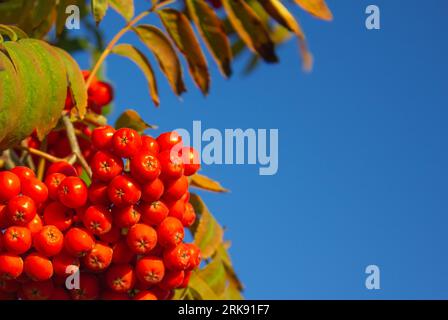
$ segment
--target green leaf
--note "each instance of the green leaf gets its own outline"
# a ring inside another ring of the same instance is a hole
[[[199,196],[195,194],[191,194],[190,201],[199,217],[199,221],[197,226],[194,232],[194,243],[200,248],[203,259],[207,259],[211,257],[215,252],[223,240],[223,230],[211,213],[209,211],[202,200]]]
[[[117,129],[126,127],[129,128],[133,129],[137,131],[141,134],[145,130],[151,128],[155,128],[149,124],[146,123],[135,110],[129,109],[127,110],[126,110],[120,115],[115,124],[115,128]]]
[[[64,105],[68,85],[68,81],[65,69],[65,64],[63,60],[57,52],[51,46],[44,42],[31,39],[24,39],[19,42],[23,49],[34,53],[35,59],[35,70],[38,74],[40,79],[39,85],[42,92],[43,101],[46,105],[47,111],[41,113],[37,119],[36,129],[38,137],[41,141],[45,137],[50,130],[55,127],[57,123]]]
[[[295,0],[296,3],[303,9],[315,17],[321,19],[329,21],[333,19],[333,16],[330,10],[326,4],[324,0]]]
[[[215,300],[219,299],[219,298],[210,287],[207,282],[206,282],[201,278],[194,272],[191,275],[189,283],[189,290],[194,291],[194,295],[198,298],[204,300]]]
[[[133,29],[142,41],[154,55],[158,63],[160,68],[166,77],[174,93],[179,96],[186,91],[185,85],[183,80],[182,69],[179,59],[170,41],[161,30],[154,26],[150,25],[140,25]]]
[[[222,73],[228,78],[231,74],[231,66],[232,54],[229,40],[226,35],[223,23],[212,8],[204,0],[185,0],[190,14],[204,41],[212,55],[216,61]]]
[[[5,35],[12,41],[17,41],[18,39],[18,37],[16,33],[11,27],[6,25],[1,25],[0,23],[0,35]]]
[[[197,188],[209,191],[218,192],[228,192],[228,190],[223,187],[220,183],[211,179],[210,178],[200,174],[196,174],[192,176],[190,181],[190,185]]]
[[[80,118],[82,118],[85,116],[87,108],[87,100],[88,98],[84,78],[80,69],[76,61],[65,51],[56,47],[54,47],[62,58],[64,62],[67,75],[68,83],[70,92],[74,101],[74,105],[77,111]]]
[[[97,25],[99,24],[104,17],[107,11],[109,5],[109,1],[107,0],[91,0],[92,11]]]
[[[228,15],[230,22],[241,38],[251,50],[258,53],[266,62],[272,63],[279,62],[274,50],[274,45],[265,26],[261,20],[251,7],[243,0],[222,0],[223,5]]]
[[[261,4],[269,15],[281,25],[287,29],[292,32],[298,37],[299,41],[299,46],[303,59],[303,66],[305,70],[310,70],[312,66],[312,55],[309,51],[304,32],[294,17],[280,1],[276,0],[260,0]]]
[[[187,60],[189,71],[194,81],[204,95],[205,95],[209,92],[210,76],[208,70],[208,66],[201,48],[189,21],[184,14],[173,9],[165,9],[157,11],[165,28],[178,49],[180,50]]]
[[[146,57],[143,53],[133,46],[128,44],[119,44],[113,48],[112,52],[118,55],[126,57],[135,63],[141,70],[144,74],[147,80],[148,84],[149,91],[153,102],[157,107],[159,104],[159,99],[156,79],[155,78],[154,72],[150,63]]]
[[[128,21],[130,21],[134,15],[134,1],[132,0],[109,0],[109,3],[111,7],[121,15]]]
[[[202,269],[198,270],[197,273],[198,277],[199,277],[206,282],[216,295],[222,295],[226,287],[226,271],[224,267],[223,263],[220,258],[215,258]]]

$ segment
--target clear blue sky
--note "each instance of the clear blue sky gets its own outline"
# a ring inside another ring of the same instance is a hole
[[[159,77],[162,105],[158,110],[150,104],[144,79],[139,70],[125,59],[110,57],[106,72],[117,88],[116,107],[112,114],[113,120],[126,108],[137,108],[148,122],[161,126],[155,134],[178,127],[191,128],[193,120],[201,120],[205,128],[279,128],[279,170],[276,176],[259,176],[257,168],[249,165],[217,166],[203,167],[203,173],[219,180],[233,192],[225,195],[203,194],[208,206],[227,229],[226,236],[233,244],[231,251],[235,266],[246,287],[246,298],[302,299],[317,298],[387,298],[448,298],[448,147],[448,111],[446,14],[448,5],[445,0],[411,1],[388,0],[360,1],[327,0],[335,16],[333,23],[318,21],[295,9],[307,34],[316,61],[312,74],[301,74],[296,43],[291,42],[279,50],[281,64],[274,66],[263,65],[247,78],[237,74],[228,81],[223,79],[213,64],[211,94],[204,100],[188,78],[189,93],[180,101],[174,97],[164,79]],[[364,27],[365,7],[374,3],[381,8],[381,31],[369,31]],[[366,291],[364,268],[374,263],[381,268],[381,290]],[[110,14],[102,25],[109,40],[122,22],[115,14]],[[84,68],[89,67],[86,58],[79,56],[79,61]],[[240,71],[244,59],[234,65]]]

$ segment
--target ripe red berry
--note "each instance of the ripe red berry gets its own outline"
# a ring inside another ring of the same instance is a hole
[[[163,261],[166,267],[171,270],[184,270],[189,269],[191,256],[190,255],[190,248],[185,244],[181,243],[175,247],[165,250],[163,256]]]
[[[115,132],[115,130],[113,127],[106,125],[107,126],[103,126],[95,128],[92,132],[91,140],[94,147],[99,150],[110,150],[112,147],[112,139]]]
[[[98,280],[95,275],[89,273],[81,272],[79,277],[80,283],[79,282],[80,289],[74,289],[70,290],[70,294],[73,300],[92,300],[96,299],[99,295],[100,289],[100,285]]]
[[[164,203],[160,201],[154,201],[156,202],[148,203],[142,202],[139,206],[142,216],[142,220],[145,224],[155,226],[159,225],[168,215],[169,211],[168,207]]]
[[[139,222],[141,215],[139,211],[140,209],[133,205],[129,205],[131,206],[121,207],[114,207],[112,211],[113,215],[113,220],[115,225],[120,228],[128,228],[134,225]]]
[[[81,207],[85,205],[87,201],[87,188],[83,180],[77,177],[66,177],[60,184],[58,188],[58,197],[60,202],[66,206],[70,208],[77,208]]]
[[[78,174],[75,168],[67,162],[65,161],[61,161],[59,162],[55,162],[50,165],[46,172],[46,176],[47,176],[54,173],[61,173],[68,177],[69,176],[77,176]]]
[[[163,220],[157,228],[157,238],[160,245],[166,248],[172,247],[176,246],[182,242],[184,237],[184,229],[182,223],[177,219],[173,217],[168,217],[164,220]]]
[[[156,295],[151,291],[147,290],[145,290],[138,292],[133,298],[133,300],[158,300]]]
[[[35,178],[35,174],[33,170],[27,167],[23,166],[17,166],[9,170],[13,173],[20,179],[21,183],[31,178]]]
[[[159,283],[163,279],[165,272],[165,267],[163,262],[160,258],[152,256],[148,256],[140,258],[137,262],[135,269],[136,275],[139,281],[148,286],[153,285]]]
[[[167,270],[165,273],[164,277],[160,283],[159,282],[159,287],[165,290],[171,290],[179,287],[182,285],[184,278],[184,271],[180,270]]]
[[[143,184],[142,189],[142,199],[147,202],[150,203],[159,200],[163,194],[164,190],[164,186],[163,182],[159,179],[158,178],[154,180]]]
[[[0,279],[15,279],[20,276],[23,270],[23,261],[21,257],[14,254],[8,253],[1,253],[0,256]]]
[[[3,237],[3,244],[7,251],[16,254],[22,254],[28,251],[32,244],[32,236],[30,230],[24,227],[12,226],[5,230]]]
[[[47,205],[44,210],[43,218],[46,225],[53,225],[61,231],[65,231],[72,225],[73,221],[74,210],[70,208],[66,207],[60,203],[55,201]]]
[[[91,84],[88,89],[88,94],[89,100],[90,100],[95,103],[96,106],[102,107],[107,105],[113,100],[113,96],[114,94],[113,89],[108,83],[100,81],[98,81]]]
[[[142,151],[144,152],[148,152],[152,154],[157,155],[159,152],[159,146],[157,142],[153,137],[145,135],[144,134],[141,138],[142,140]]]
[[[14,225],[24,226],[30,222],[34,217],[36,213],[36,207],[34,201],[30,197],[22,195],[18,195],[10,199],[8,203],[8,210],[7,212],[9,221]]]
[[[164,193],[163,198],[164,199],[168,201],[175,201],[179,199],[187,192],[188,188],[188,179],[185,175],[179,178],[180,179],[168,181],[165,185],[165,189]]]
[[[90,164],[92,169],[93,178],[102,181],[107,182],[111,180],[115,177],[119,175],[123,170],[123,160],[119,157],[112,154],[106,151],[98,151],[94,155]]]
[[[71,228],[66,234],[64,240],[64,246],[68,253],[76,257],[80,257],[84,256],[92,250],[95,244],[95,240],[91,234],[85,230],[78,228]]]
[[[78,258],[71,255],[65,252],[61,252],[61,253],[53,257],[52,261],[54,272],[57,275],[65,278],[70,274],[70,270],[69,266],[73,266],[78,267],[80,266],[80,262]]]
[[[100,243],[96,243],[92,250],[83,258],[83,265],[88,269],[96,272],[104,270],[109,267],[112,261],[113,251],[110,247],[104,244]]]
[[[132,176],[139,181],[143,182],[148,181],[152,181],[160,175],[161,171],[161,166],[159,161],[156,156],[148,153],[138,152],[133,157],[130,162],[130,168]]]
[[[169,216],[174,217],[178,219],[182,222],[185,213],[186,205],[185,207],[185,202],[181,199],[179,199],[179,200],[169,203]]]
[[[24,263],[24,271],[32,280],[37,281],[44,281],[50,279],[53,275],[53,266],[51,261],[46,257],[38,253],[32,253],[25,258]]]
[[[82,220],[85,227],[91,232],[96,235],[104,234],[110,231],[112,227],[112,216],[108,208],[103,206],[94,205],[89,207],[85,212]]]
[[[8,171],[1,171],[0,174],[0,202],[5,202],[11,199],[19,194],[21,189],[21,185],[19,177],[13,173]]]
[[[33,243],[36,250],[40,253],[46,256],[54,256],[58,254],[62,250],[64,241],[64,237],[62,233],[59,229],[52,225],[47,225],[42,228],[42,230],[33,237]]]
[[[112,225],[112,227],[110,231],[104,234],[99,235],[100,240],[108,244],[115,244],[120,239],[121,235],[121,230],[116,225]]]
[[[108,195],[111,202],[115,205],[121,207],[132,205],[136,203],[140,200],[141,196],[141,191],[140,187],[137,182],[133,179],[127,176],[116,176],[110,183],[108,187]]]
[[[26,283],[22,285],[22,289],[23,299],[28,300],[48,300],[51,296],[53,292],[54,288],[54,283],[50,280],[45,281],[31,281]]]
[[[53,173],[48,175],[45,179],[45,183],[48,189],[48,194],[51,200],[57,200],[58,198],[58,188],[60,184],[66,177],[64,174],[60,173]]]
[[[185,147],[181,149],[181,151],[180,155],[182,159],[184,167],[184,175],[189,176],[190,176],[196,173],[200,168],[200,158],[198,153],[194,148],[190,147]]]
[[[124,264],[120,264],[118,265],[113,265],[107,270],[106,275],[106,283],[111,290],[115,292],[123,293],[128,291],[134,287],[135,281],[135,275],[133,269],[130,265]]]
[[[36,204],[40,204],[45,202],[48,198],[49,192],[47,186],[37,178],[30,178],[26,183],[22,184],[22,194],[27,196],[31,198]]]
[[[129,247],[134,253],[139,254],[145,254],[149,252],[154,249],[157,243],[157,234],[155,230],[151,227],[144,224],[134,224],[129,230],[127,236],[127,243]]]
[[[30,231],[32,236],[33,236],[39,232],[40,232],[43,227],[43,225],[42,220],[38,214],[37,213],[34,217],[26,226]]]
[[[112,142],[113,148],[113,152],[118,156],[124,158],[129,158],[136,154],[141,149],[142,143],[141,138],[137,131],[129,128],[121,128],[114,133]]]
[[[187,288],[189,284],[190,279],[192,272],[193,271],[184,271],[184,278],[182,284],[178,287],[179,289],[182,288]]]
[[[195,268],[199,267],[201,260],[201,254],[200,250],[198,246],[192,243],[188,244],[185,244],[185,246],[189,249],[190,253],[190,258],[188,270],[191,270]]]
[[[94,181],[89,187],[88,193],[88,197],[91,203],[97,205],[108,205],[109,201],[107,190],[108,184],[103,182],[98,181]]]
[[[133,251],[131,251],[127,244],[126,239],[122,239],[114,244],[113,249],[113,255],[112,259],[113,263],[118,264],[126,264],[130,263],[133,258],[134,258],[135,254]]]
[[[173,180],[177,179],[181,177],[183,173],[183,166],[182,159],[176,154],[168,150],[167,150],[160,153],[158,157],[161,164],[161,172],[162,170],[161,176],[163,180]]]
[[[171,132],[167,132],[160,134],[157,138],[157,142],[159,146],[160,152],[163,151],[169,151],[174,147],[175,147],[179,150],[181,149],[182,145],[182,138],[177,132],[173,131]]]
[[[181,221],[184,226],[185,227],[189,227],[193,225],[196,219],[196,214],[194,208],[191,203],[188,203],[188,201],[185,205],[185,210],[183,215]]]

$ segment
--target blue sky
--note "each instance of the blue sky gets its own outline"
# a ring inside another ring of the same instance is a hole
[[[448,5],[444,0],[412,1],[345,1],[327,0],[336,18],[329,24],[308,16],[298,9],[294,9],[306,32],[315,58],[315,65],[312,74],[302,74],[295,41],[279,49],[280,65],[263,65],[247,78],[236,72],[230,80],[223,79],[212,62],[212,85],[210,94],[205,100],[186,76],[189,91],[181,102],[174,97],[164,79],[159,77],[161,108],[151,106],[145,81],[139,70],[124,58],[112,57],[108,59],[107,74],[117,88],[115,108],[111,116],[113,120],[126,108],[136,108],[149,123],[158,124],[160,128],[155,134],[178,127],[191,128],[193,120],[201,120],[204,128],[279,129],[279,172],[273,176],[258,176],[258,167],[249,165],[207,166],[202,172],[220,181],[233,192],[224,195],[202,194],[210,209],[227,229],[226,236],[233,244],[231,252],[235,267],[246,287],[246,298],[301,299],[327,298],[346,299],[408,298],[413,299],[448,298],[448,206],[447,187],[448,175],[447,128],[448,112],[446,16]],[[381,30],[369,31],[364,27],[365,7],[374,3],[381,8]],[[370,291],[364,287],[366,265],[377,264],[381,271],[381,289]],[[110,14],[102,24],[109,40],[122,22],[115,14]],[[84,56],[77,58],[83,68],[90,66]],[[237,72],[244,64],[244,58],[233,65]],[[124,39],[133,43],[137,40],[131,36]]]

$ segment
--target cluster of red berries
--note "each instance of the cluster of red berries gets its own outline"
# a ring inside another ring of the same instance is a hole
[[[184,243],[184,229],[195,222],[196,214],[189,200],[188,177],[199,169],[199,156],[193,148],[182,146],[182,138],[174,132],[163,133],[156,139],[146,135],[139,135],[135,130],[124,128],[116,130],[109,126],[94,128],[91,135],[91,141],[94,151],[89,164],[92,170],[92,182],[89,186],[79,177],[75,168],[66,162],[53,163],[46,171],[44,182],[36,178],[34,172],[26,167],[17,167],[0,173],[0,299],[171,299],[174,289],[187,287],[192,270],[198,267],[201,261],[199,248],[195,244]],[[79,287],[66,289],[67,277],[75,276],[79,270]]]

